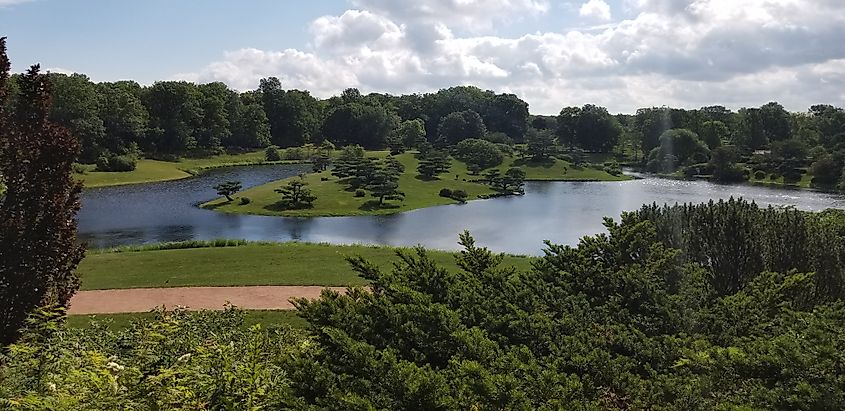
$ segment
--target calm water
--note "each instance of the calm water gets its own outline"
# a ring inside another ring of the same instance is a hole
[[[79,220],[80,236],[93,247],[198,239],[237,238],[252,240],[297,240],[313,242],[418,245],[441,249],[455,249],[458,232],[468,229],[480,244],[497,251],[527,254],[540,254],[545,240],[561,244],[575,244],[580,237],[603,232],[602,216],[618,217],[621,211],[638,209],[644,203],[704,202],[713,199],[740,197],[762,204],[795,206],[800,209],[817,211],[829,208],[845,208],[845,196],[805,191],[778,190],[751,186],[727,186],[701,182],[678,181],[652,178],[623,182],[591,183],[527,183],[525,196],[474,201],[461,205],[440,206],[389,216],[298,218],[230,215],[199,209],[195,205],[216,197],[213,186],[226,180],[239,180],[248,187],[291,176],[311,168],[307,165],[257,166],[219,170],[191,179],[169,182],[89,190],[84,192]]]

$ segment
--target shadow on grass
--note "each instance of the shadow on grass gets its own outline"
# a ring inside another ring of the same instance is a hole
[[[541,167],[546,168],[550,168],[554,166],[556,162],[556,160],[552,158],[548,158],[540,160],[526,159],[518,159],[513,162],[514,166]]]
[[[277,212],[311,209],[313,208],[313,204],[306,204],[308,205],[301,204],[296,206],[292,206],[287,204],[283,202],[277,202],[263,207],[265,210]]]
[[[363,211],[372,211],[384,209],[397,209],[401,207],[401,205],[392,203],[385,203],[379,204],[379,200],[369,200],[362,204],[359,209]]]
[[[434,181],[438,181],[441,179],[438,177],[431,177],[420,175],[416,175],[414,178],[421,181],[425,181],[427,182]]]

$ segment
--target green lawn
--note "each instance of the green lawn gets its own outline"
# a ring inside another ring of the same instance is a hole
[[[238,193],[237,197],[248,197],[252,202],[244,205],[237,200],[229,202],[223,197],[201,205],[204,207],[228,213],[308,217],[323,216],[376,215],[392,214],[432,206],[457,203],[453,200],[439,196],[440,189],[447,188],[453,190],[460,189],[467,192],[469,200],[494,193],[488,186],[470,181],[481,179],[476,175],[470,175],[464,163],[453,159],[450,171],[440,176],[440,179],[429,181],[419,179],[416,172],[418,161],[411,152],[395,156],[407,167],[399,180],[400,190],[406,194],[404,201],[391,201],[386,206],[378,207],[374,206],[374,199],[370,196],[356,197],[335,177],[328,172],[309,174],[304,177],[311,191],[317,198],[312,208],[300,210],[283,210],[276,205],[282,196],[274,191],[284,185],[287,180],[273,182]],[[627,176],[613,176],[603,171],[587,168],[573,167],[564,161],[553,159],[546,162],[536,163],[508,158],[500,168],[503,172],[509,167],[518,166],[526,170],[527,180],[564,181],[614,181],[627,180]],[[368,152],[369,157],[384,158],[388,152]]]
[[[803,174],[801,180],[795,183],[785,183],[783,177],[781,177],[775,180],[770,180],[767,174],[764,179],[759,180],[754,178],[753,173],[749,181],[754,184],[771,186],[776,187],[791,187],[808,188],[812,188],[812,176],[808,174]]]
[[[397,261],[394,247],[340,246],[321,244],[296,243],[280,243],[276,244],[249,244],[240,246],[115,252],[89,252],[78,268],[82,290],[157,287],[277,285],[309,285],[332,286],[363,285],[367,283],[350,269],[344,256],[363,256],[387,270],[392,267],[392,262]],[[450,269],[457,269],[453,253],[441,251],[430,251],[430,255],[439,263]],[[508,256],[504,263],[522,269],[528,268],[532,258]]]
[[[614,176],[604,171],[586,167],[576,167],[562,160],[552,158],[545,161],[536,162],[510,158],[499,169],[503,171],[510,167],[521,167],[526,173],[526,180],[533,181],[624,181],[632,178],[625,175]]]
[[[88,315],[71,315],[67,317],[67,325],[72,328],[90,328],[94,320],[106,325],[110,329],[114,331],[128,329],[132,322],[143,319],[150,320],[154,318],[155,313],[150,313],[132,313],[110,314]],[[249,327],[256,324],[261,324],[263,326],[286,325],[295,328],[305,328],[307,322],[298,316],[295,310],[276,311],[254,310],[245,310],[243,327]]]
[[[94,171],[94,166],[90,165],[83,166],[87,171],[83,174],[75,173],[74,177],[84,183],[85,187],[89,188],[154,182],[175,180],[189,177],[205,170],[222,167],[240,165],[261,164],[265,163],[264,158],[264,150],[239,154],[226,154],[204,158],[184,158],[174,162],[145,159],[138,160],[135,170],[128,172],[104,172]]]
[[[336,216],[359,215],[378,215],[391,214],[420,208],[457,203],[452,199],[440,197],[439,193],[442,188],[461,189],[467,192],[469,199],[475,199],[480,195],[493,194],[492,190],[484,185],[463,180],[479,179],[469,174],[464,163],[452,159],[452,166],[449,172],[440,176],[438,180],[426,181],[418,179],[416,170],[419,161],[410,152],[395,157],[405,165],[406,171],[400,176],[399,186],[406,196],[404,201],[391,201],[381,208],[373,206],[374,199],[368,195],[364,197],[354,197],[353,192],[347,191],[346,186],[328,172],[307,174],[304,179],[309,183],[309,188],[317,198],[312,208],[301,210],[281,210],[275,205],[282,197],[274,190],[285,184],[285,180],[273,182],[238,193],[236,197],[247,197],[252,200],[250,204],[242,205],[237,201],[228,202],[223,198],[214,200],[201,206],[224,212],[269,215],[296,216]],[[388,152],[368,152],[369,157],[384,158]],[[328,181],[320,180],[328,177]]]

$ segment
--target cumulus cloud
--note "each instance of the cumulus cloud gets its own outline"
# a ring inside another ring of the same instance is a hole
[[[610,7],[604,0],[590,0],[583,4],[582,4],[579,10],[579,15],[583,17],[588,17],[603,21],[608,21],[612,19]]]
[[[241,89],[253,89],[261,77],[277,75],[286,87],[307,89],[324,98],[348,87],[359,87],[365,92],[423,92],[459,84],[472,84],[502,92],[514,92],[530,103],[532,113],[556,113],[564,105],[595,103],[604,105],[613,111],[632,112],[638,107],[667,104],[688,107],[721,103],[735,108],[778,100],[792,110],[803,110],[815,101],[845,105],[845,15],[845,3],[838,0],[703,0],[627,0],[632,18],[593,29],[527,33],[521,36],[501,37],[494,32],[483,34],[466,29],[488,27],[491,23],[549,12],[548,2],[533,0],[419,0],[411,4],[382,0],[351,0],[357,8],[335,16],[322,16],[310,24],[312,39],[305,51],[293,49],[274,51],[247,49],[226,52],[222,59],[194,72],[176,76],[197,81],[221,80]],[[601,0],[589,0],[577,12],[598,19],[610,18],[609,6],[604,14]]]

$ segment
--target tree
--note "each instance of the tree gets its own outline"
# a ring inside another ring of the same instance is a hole
[[[596,152],[610,152],[617,143],[622,130],[617,120],[613,116],[609,114],[606,108],[587,104],[580,111],[575,131],[575,138],[578,145],[586,150]]]
[[[322,117],[322,112],[319,102],[306,91],[293,90],[285,91],[277,77],[270,77],[261,80],[259,87],[262,103],[270,124],[272,143],[281,147],[295,147],[300,146],[311,141],[313,136],[317,133]]]
[[[145,139],[147,130],[148,114],[141,100],[142,88],[138,83],[130,81],[121,81],[113,83],[100,83],[96,86],[99,99],[99,115],[102,120],[104,129],[104,137],[101,143],[102,148],[116,154],[127,154],[134,143],[142,147],[147,145]]]
[[[257,148],[266,147],[270,145],[271,134],[269,121],[263,108],[260,104],[252,103],[248,104],[243,104],[240,110],[240,114],[236,120],[234,129],[228,141],[224,140],[229,147]]]
[[[316,196],[312,195],[310,190],[305,187],[309,184],[301,178],[292,180],[285,185],[273,191],[282,194],[282,198],[278,204],[284,209],[294,210],[299,209],[309,208],[313,207],[313,203],[316,199]]]
[[[383,165],[378,168],[366,186],[366,190],[370,192],[372,196],[379,199],[378,205],[382,206],[385,200],[400,200],[404,199],[405,194],[399,190],[399,173],[395,165],[388,164]]]
[[[453,145],[465,139],[482,139],[486,133],[486,129],[483,121],[480,115],[476,111],[467,110],[465,111],[451,113],[441,120],[438,127],[438,141],[445,145]]]
[[[664,133],[660,138],[660,145],[649,154],[649,169],[656,171],[663,171],[667,172],[674,171],[678,166],[700,163],[707,161],[709,151],[705,144],[699,140],[698,136],[691,131],[684,129],[672,129]]]
[[[456,158],[466,163],[469,168],[478,171],[499,165],[504,160],[504,156],[495,144],[484,140],[472,139],[466,139],[457,144],[454,151]]]
[[[50,79],[52,94],[52,102],[50,112],[50,121],[65,127],[80,139],[82,147],[80,155],[80,159],[85,162],[93,162],[101,153],[104,142],[105,132],[104,125],[99,113],[97,88],[85,75],[77,74],[68,75],[52,73],[48,75]]]
[[[202,120],[196,132],[197,146],[203,148],[213,151],[220,149],[222,142],[228,140],[232,134],[227,105],[230,99],[234,93],[223,83],[218,82],[203,84],[198,86],[200,105],[202,112]]]
[[[711,151],[711,157],[709,163],[713,170],[712,177],[714,181],[723,182],[734,182],[743,181],[745,177],[742,169],[736,164],[739,158],[738,149],[734,146],[719,146]]]
[[[431,150],[426,157],[420,160],[417,170],[420,176],[427,180],[436,179],[438,175],[447,172],[451,166],[448,156],[444,153]]]
[[[721,145],[723,140],[727,140],[730,132],[725,124],[720,121],[707,121],[702,124],[700,135],[701,139],[711,150]]]
[[[79,196],[82,186],[71,177],[72,166],[80,149],[79,140],[65,128],[57,125],[49,120],[51,91],[48,77],[39,73],[39,65],[32,66],[20,79],[17,85],[20,91],[11,110],[6,106],[10,96],[6,93],[10,66],[7,56],[5,38],[0,38],[0,175],[4,176],[6,188],[0,199],[0,345],[5,345],[15,341],[26,317],[38,307],[52,305],[66,307],[79,286],[79,280],[74,271],[84,255],[84,248],[77,240],[77,224],[75,216],[80,207]]]
[[[182,153],[197,147],[196,135],[202,124],[201,96],[195,84],[184,82],[167,81],[165,82],[157,82],[145,90],[143,100],[150,116],[150,135],[152,142],[151,150],[156,152],[173,154]]]
[[[526,136],[527,149],[526,154],[530,156],[533,161],[541,161],[549,158],[556,152],[556,144],[555,135],[547,130],[529,130]]]
[[[499,94],[492,98],[487,106],[483,116],[484,122],[489,130],[495,132],[502,132],[517,141],[522,141],[528,127],[529,112],[527,103],[513,94]]]
[[[265,152],[265,161],[281,161],[282,159],[278,147],[273,145],[274,146],[270,146],[266,147]]]
[[[833,187],[840,181],[843,169],[843,165],[841,162],[837,161],[829,154],[823,154],[810,165],[809,172],[813,177],[812,182],[814,186],[827,187]]]
[[[323,136],[338,145],[360,145],[369,149],[382,149],[385,145],[387,136],[396,128],[398,118],[383,107],[352,99],[347,103],[342,104],[330,110],[327,117],[323,123],[321,130]]]
[[[223,183],[222,183],[215,186],[214,189],[217,190],[217,195],[225,196],[229,202],[233,201],[232,195],[242,190],[242,186],[240,181],[228,181]]]
[[[581,108],[577,107],[564,107],[557,117],[556,125],[557,127],[555,131],[560,144],[568,146],[570,149],[574,148],[577,141],[576,135],[578,126],[578,122],[581,114]]]
[[[420,141],[425,141],[425,133],[424,122],[419,119],[409,120],[401,122],[395,133],[405,148],[417,148]]]

